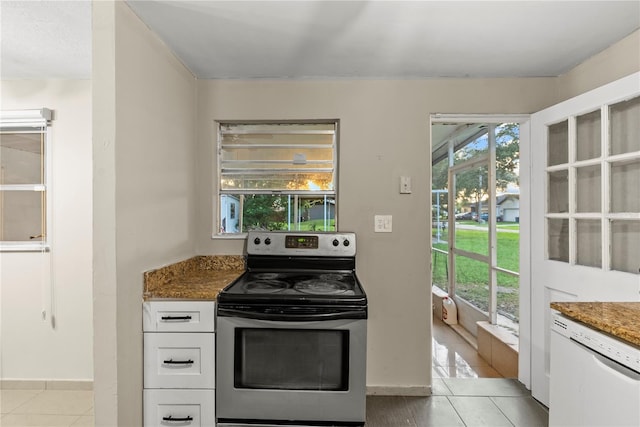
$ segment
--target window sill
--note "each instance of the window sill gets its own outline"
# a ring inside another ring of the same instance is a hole
[[[45,244],[32,244],[10,243],[0,243],[0,252],[50,252],[51,249],[49,245]]]
[[[247,237],[247,233],[238,233],[236,234],[213,234],[211,237],[212,240],[245,240]]]

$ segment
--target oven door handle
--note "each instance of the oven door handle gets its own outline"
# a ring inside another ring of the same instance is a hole
[[[253,312],[249,311],[218,307],[218,316],[225,317],[233,317],[258,320],[294,322],[297,321],[323,321],[345,319],[367,319],[367,310],[356,310],[339,312],[319,313],[311,314],[307,313],[301,314],[277,313],[271,313]]]

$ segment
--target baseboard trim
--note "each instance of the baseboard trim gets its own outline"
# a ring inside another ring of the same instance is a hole
[[[400,387],[378,386],[367,386],[367,395],[394,396],[432,396],[432,386],[410,386]]]
[[[93,380],[0,380],[0,389],[32,390],[74,390],[89,391],[93,390]]]

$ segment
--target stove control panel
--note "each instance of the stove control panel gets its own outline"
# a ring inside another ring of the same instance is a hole
[[[288,232],[250,231],[248,235],[247,244],[247,253],[258,255],[280,255],[303,256],[355,256],[356,252],[356,238],[354,233],[338,233]]]
[[[292,249],[318,249],[319,241],[318,236],[314,235],[306,236],[308,235],[288,235],[288,233],[285,237],[285,247]]]

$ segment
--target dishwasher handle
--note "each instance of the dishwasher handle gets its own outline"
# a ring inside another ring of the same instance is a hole
[[[626,377],[634,381],[640,382],[640,373],[633,369],[629,367],[625,366],[588,346],[573,338],[570,338],[571,341],[579,345],[586,350],[595,357],[597,361],[609,368]]]

